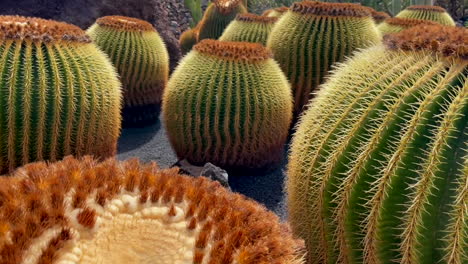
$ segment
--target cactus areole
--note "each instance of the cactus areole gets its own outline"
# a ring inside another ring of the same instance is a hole
[[[189,263],[257,264],[261,263],[286,264],[303,264],[300,254],[303,244],[293,238],[286,224],[281,224],[278,217],[260,205],[238,194],[231,193],[219,184],[202,177],[196,179],[178,174],[177,169],[161,170],[154,164],[141,164],[136,160],[121,162],[110,160],[100,163],[88,157],[79,160],[68,157],[63,161],[53,164],[37,163],[28,165],[16,171],[14,175],[0,179],[0,262],[11,264],[21,263],[36,264],[48,263],[61,264],[96,264],[162,263],[166,264]]]
[[[159,116],[159,112],[163,91],[167,83],[169,72],[169,56],[165,45],[158,33],[150,23],[135,18],[119,16],[107,16],[98,19],[87,31],[93,40],[109,57],[119,72],[123,85],[124,101],[123,116],[124,126],[143,125],[154,122]]]
[[[421,25],[384,37],[384,44],[361,51],[340,66],[325,84],[302,117],[293,141],[287,178],[288,202],[291,222],[295,233],[305,239],[309,255],[307,263],[403,263],[407,264],[468,263],[468,29],[437,25]]]
[[[406,18],[426,20],[432,21],[444,25],[451,26],[455,26],[456,24],[452,17],[447,12],[445,9],[439,6],[421,5],[413,5],[403,10],[394,17],[401,18]]]
[[[381,33],[385,35],[391,33],[397,33],[409,28],[416,26],[423,25],[437,25],[437,23],[432,21],[426,20],[417,19],[405,18],[391,18],[387,19],[378,26],[378,28],[381,32]]]
[[[84,31],[73,25],[45,19],[15,16],[0,16],[0,175],[32,161],[49,160],[53,161],[72,154],[78,156],[90,154],[100,158],[106,158],[116,154],[117,140],[120,133],[121,87],[116,71],[107,58],[91,41]]]

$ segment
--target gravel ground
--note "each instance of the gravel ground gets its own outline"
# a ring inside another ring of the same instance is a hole
[[[166,132],[162,123],[159,121],[153,125],[142,128],[128,128],[123,130],[119,141],[118,154],[118,158],[122,160],[133,157],[137,157],[144,162],[155,161],[163,168],[167,168],[177,162],[177,158],[173,151],[167,138]],[[241,172],[229,173],[229,184],[232,190],[247,196],[261,203],[274,212],[284,220],[286,216],[285,197],[283,190],[284,174],[286,161],[278,168],[267,171]]]

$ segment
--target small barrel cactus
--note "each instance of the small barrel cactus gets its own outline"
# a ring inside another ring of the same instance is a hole
[[[197,42],[198,34],[198,28],[196,27],[197,28],[189,29],[187,30],[182,33],[179,40],[179,43],[181,47],[182,52],[185,54],[189,52]]]
[[[311,1],[295,2],[286,14],[277,22],[270,35],[267,46],[273,51],[274,57],[279,63],[292,85],[295,106],[294,111],[296,116],[300,113],[309,100],[316,89],[323,81],[325,77],[331,69],[332,65],[343,60],[354,51],[380,42],[381,36],[367,8],[356,4],[326,3]]]
[[[277,8],[269,9],[263,12],[262,16],[270,17],[274,17],[279,18],[283,16],[289,9],[288,7],[279,7]]]
[[[81,159],[67,158],[63,161],[48,165],[44,163],[30,164],[20,169],[11,177],[0,179],[0,262],[7,264],[27,263],[32,264],[54,263],[58,264],[99,263],[127,264],[134,263],[192,263],[255,264],[263,263],[284,264],[302,264],[303,242],[294,239],[287,224],[282,224],[276,216],[261,205],[238,194],[231,193],[219,184],[202,177],[194,178],[178,174],[177,169],[161,170],[154,164],[141,164],[136,160],[121,162],[110,160],[100,163],[88,157]]]
[[[98,19],[87,31],[93,40],[110,58],[120,75],[123,86],[124,101],[123,114],[123,122],[124,126],[142,125],[154,122],[158,117],[163,91],[168,81],[169,69],[169,56],[165,45],[158,33],[150,23],[134,18],[118,16],[107,16]]]
[[[225,42],[213,40],[205,40],[194,46],[193,50],[184,58],[171,77],[163,99],[163,116],[170,141],[178,156],[196,164],[210,162],[223,167],[256,168],[274,165],[282,159],[284,146],[288,133],[292,116],[292,100],[290,87],[286,78],[277,64],[272,58],[271,52],[260,44],[239,42]]]
[[[385,36],[384,43],[360,52],[338,68],[325,84],[302,117],[293,140],[287,179],[288,205],[293,231],[305,239],[309,255],[307,263],[400,263],[405,264],[468,263],[468,41],[468,29],[440,25],[430,26],[423,25]]]
[[[3,174],[31,161],[49,160],[53,161],[72,154],[79,156],[91,154],[101,158],[106,158],[116,153],[117,139],[120,133],[121,86],[114,68],[103,53],[94,45],[84,31],[75,26],[55,21],[36,18],[13,16],[0,16],[0,173]]]
[[[407,18],[425,20],[433,21],[443,25],[454,26],[456,25],[452,17],[448,14],[444,8],[438,6],[414,5],[403,10],[394,17],[401,18]]]
[[[265,46],[269,35],[274,25],[278,18],[272,17],[268,17],[260,16],[253,14],[248,13],[246,14],[239,14],[234,21],[230,23],[219,40],[223,41],[246,42],[259,43]]]
[[[228,25],[236,18],[237,14],[247,13],[247,9],[243,4],[241,0],[214,0],[212,4],[208,6],[207,10],[205,12],[203,18],[200,22],[198,26],[199,28],[198,41],[205,39],[218,39],[222,34]]]
[[[386,20],[378,26],[378,28],[381,32],[381,33],[385,35],[391,33],[397,33],[409,28],[416,26],[423,25],[438,25],[436,24],[438,23],[427,20],[414,19],[404,18],[391,18]]]

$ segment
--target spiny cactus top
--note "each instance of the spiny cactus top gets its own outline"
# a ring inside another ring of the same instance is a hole
[[[381,23],[387,19],[391,18],[391,16],[385,12],[381,12],[374,10],[376,9],[370,8],[369,8],[371,15],[374,20],[376,24],[380,24]]]
[[[124,125],[130,125],[150,123],[157,119],[163,91],[167,83],[169,72],[169,56],[165,45],[158,33],[150,23],[134,18],[118,16],[107,16],[98,19],[87,31],[93,40],[110,58],[119,72],[123,84],[124,98],[124,106],[123,113]]]
[[[415,19],[405,18],[389,18],[379,25],[378,28],[382,33],[383,34],[396,33],[415,26],[426,25],[437,25],[437,23],[432,21],[426,20]]]
[[[444,8],[437,6],[415,5],[407,8],[396,15],[396,17],[401,18],[408,18],[426,20],[433,21],[443,25],[454,26],[456,25],[452,17],[448,14]]]
[[[341,61],[357,49],[363,48],[380,42],[380,34],[371,16],[368,8],[356,4],[326,3],[311,1],[295,2],[286,14],[277,22],[270,35],[267,46],[272,49],[275,58],[291,82],[294,96],[295,108],[295,115],[299,114],[312,96],[316,89],[323,81],[334,63]]]
[[[192,29],[189,29],[183,32],[180,37],[179,42],[181,49],[184,54],[189,52],[192,48],[197,42],[198,36],[198,28],[196,27]]]
[[[170,141],[179,158],[186,158],[193,163],[202,164],[209,162],[225,167],[256,168],[276,164],[282,159],[284,144],[287,138],[292,115],[292,101],[290,87],[286,78],[277,64],[272,58],[271,52],[260,44],[240,42],[227,42],[212,40],[205,40],[194,46],[193,50],[185,57],[172,75],[164,95],[163,108],[164,119]]]
[[[325,84],[302,117],[293,141],[287,178],[288,206],[294,231],[305,239],[309,255],[309,263],[391,263],[414,264],[451,263],[457,264],[468,263],[468,29],[437,25],[433,26],[422,25],[384,37],[384,44],[361,51],[339,67]]]
[[[243,5],[242,0],[214,0],[213,4],[209,5],[207,9],[204,14],[203,18],[199,24],[199,28],[198,41],[205,39],[217,39],[221,36],[225,29],[235,18],[239,13],[247,13],[247,8]]]
[[[0,174],[6,173],[21,165],[32,161],[45,160],[56,160],[71,154],[78,155],[91,154],[102,158],[114,155],[116,151],[117,139],[120,133],[121,86],[114,68],[103,53],[93,44],[83,30],[70,24],[36,18],[13,16],[0,16]]]
[[[278,8],[270,9],[265,11],[262,15],[262,16],[271,17],[275,17],[279,18],[286,13],[289,9],[288,7],[280,7]]]
[[[224,41],[247,42],[259,43],[265,46],[270,33],[272,29],[278,18],[274,17],[270,17],[260,16],[253,14],[248,13],[246,14],[241,14],[237,15],[236,19],[230,23],[219,40]]]
[[[0,179],[0,263],[5,264],[27,263],[32,264],[52,263],[61,264],[96,263],[117,264],[140,263],[178,263],[299,264],[303,263],[299,254],[304,244],[293,238],[286,224],[281,224],[276,216],[260,205],[238,194],[231,193],[218,183],[202,178],[193,178],[177,174],[177,169],[161,170],[154,164],[141,164],[136,160],[121,162],[110,160],[100,163],[88,157],[79,160],[69,157],[63,161],[49,165],[42,163],[29,164],[10,177]]]

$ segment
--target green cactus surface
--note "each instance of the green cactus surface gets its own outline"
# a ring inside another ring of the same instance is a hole
[[[322,83],[334,64],[342,61],[356,50],[380,43],[381,36],[367,8],[356,4],[328,3],[309,1],[295,2],[290,9],[275,25],[270,35],[267,46],[273,51],[274,57],[279,63],[283,71],[289,79],[292,86],[295,106],[294,111],[296,116],[300,114],[302,110],[318,87]]]
[[[288,7],[279,7],[277,8],[269,9],[263,12],[262,16],[271,17],[275,17],[279,18],[283,16],[289,9]]]
[[[253,14],[248,13],[246,14],[239,14],[234,21],[232,21],[226,29],[223,34],[219,39],[221,41],[246,42],[259,43],[265,46],[269,35],[274,25],[278,19],[274,17],[268,17],[260,16]]]
[[[189,29],[183,32],[180,37],[179,42],[181,49],[184,54],[189,52],[197,42],[198,28],[192,28],[194,29]]]
[[[389,34],[392,33],[397,33],[409,28],[416,26],[423,25],[438,25],[436,24],[438,23],[427,20],[414,19],[406,18],[391,18],[387,19],[379,25],[378,24],[378,28],[383,35]]]
[[[293,139],[288,167],[287,188],[289,215],[295,233],[306,240],[308,263],[386,263],[419,264],[450,263],[457,264],[468,263],[468,47],[468,29],[437,25],[423,25],[385,36],[383,44],[361,51],[339,66],[315,97],[301,119]]]
[[[26,163],[43,160],[58,160],[67,155],[80,156],[90,154],[100,158],[105,158],[115,155],[118,137],[120,133],[121,87],[116,71],[107,58],[91,41],[84,31],[75,26],[64,23],[36,18],[13,16],[0,16],[0,173],[6,173]]]
[[[398,13],[395,17],[400,18],[409,18],[414,19],[427,20],[435,22],[443,25],[452,26],[456,26],[455,22],[452,17],[448,14],[444,8],[437,6],[415,5],[407,8]]]
[[[165,45],[162,39],[152,25],[145,21],[129,17],[115,16],[106,16],[98,19],[87,31],[93,40],[109,57],[117,69],[122,81],[124,98],[123,119],[124,126],[142,125],[154,122],[158,117],[163,91],[168,81],[169,69],[169,56]]]
[[[198,41],[205,39],[217,39],[221,36],[228,25],[236,18],[237,14],[247,13],[247,9],[243,4],[241,0],[214,0],[212,4],[208,6],[207,10],[205,12],[203,18],[198,25],[199,29]]]
[[[190,163],[201,164],[208,162],[228,168],[258,168],[270,165],[275,165],[282,159],[284,144],[287,138],[292,116],[292,97],[288,81],[277,64],[272,58],[271,52],[258,43],[228,42],[212,40],[202,40],[190,53],[186,55],[171,77],[163,98],[163,117],[170,141],[179,158],[186,158]]]

